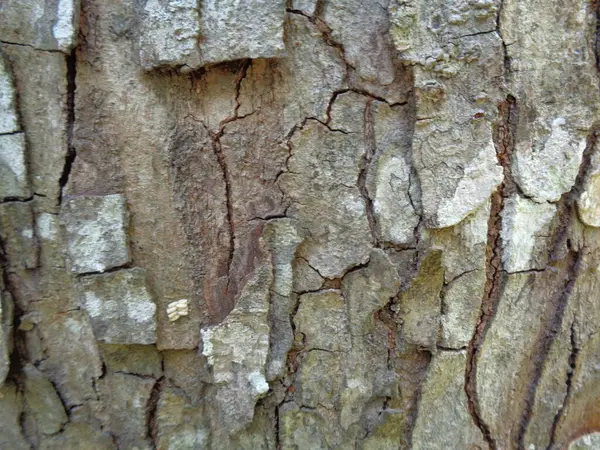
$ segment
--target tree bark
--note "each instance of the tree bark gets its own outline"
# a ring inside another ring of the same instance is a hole
[[[0,238],[3,276],[0,281],[0,449],[568,449],[600,449],[600,155],[597,140],[600,109],[597,39],[599,5],[587,0],[0,0]]]

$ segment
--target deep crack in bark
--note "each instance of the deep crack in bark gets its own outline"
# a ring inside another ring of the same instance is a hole
[[[225,198],[229,231],[229,249],[227,267],[228,278],[227,281],[227,287],[229,287],[231,273],[230,275],[235,249],[235,225],[232,201],[232,193],[230,173],[227,166],[226,159],[221,147],[220,136],[213,138],[212,148],[222,172],[225,188]]]
[[[207,130],[212,137],[212,148],[222,172],[225,186],[225,195],[229,232],[229,249],[227,267],[228,278],[227,279],[227,291],[231,281],[231,270],[236,246],[235,239],[235,228],[234,211],[232,199],[232,184],[231,175],[227,165],[226,157],[222,149],[221,142],[221,138],[225,132],[225,128],[227,124],[243,118],[238,115],[239,109],[241,105],[240,100],[241,85],[247,74],[247,72],[251,64],[251,60],[247,60],[242,63],[240,72],[236,80],[235,103],[234,111],[232,116],[225,119],[220,123],[218,132],[214,135],[207,127]]]
[[[360,170],[357,182],[358,189],[365,203],[365,210],[374,246],[379,247],[379,241],[377,229],[377,223],[375,215],[373,202],[369,195],[367,186],[366,186],[369,167],[372,159],[375,153],[376,145],[374,133],[374,129],[372,105],[372,98],[368,98],[364,112],[364,135],[365,151],[362,158]]]
[[[520,449],[524,448],[524,440],[529,424],[531,421],[536,398],[537,388],[546,366],[547,357],[555,340],[556,336],[560,331],[565,312],[581,265],[582,256],[582,252],[570,250],[567,256],[567,267],[565,277],[565,284],[557,299],[550,303],[553,307],[549,315],[549,319],[545,321],[546,325],[542,331],[542,334],[536,344],[537,351],[532,354],[533,364],[533,373],[524,397],[524,407],[519,420],[519,426],[516,437],[516,446]]]
[[[77,62],[76,49],[74,49],[70,55],[66,56],[67,80],[67,96],[66,100],[67,114],[66,135],[67,133],[67,152],[62,173],[59,180],[60,191],[59,194],[59,203],[62,203],[63,192],[68,182],[69,178],[76,156],[76,151],[73,145],[73,136],[75,120],[75,100],[77,68]]]
[[[157,411],[161,393],[164,386],[165,380],[164,376],[158,378],[152,388],[151,393],[146,406],[147,422],[147,434],[146,436],[150,441],[154,450],[158,449],[158,432]]]
[[[481,347],[497,309],[498,302],[500,298],[505,275],[502,269],[502,239],[501,235],[502,221],[501,215],[504,205],[504,200],[514,189],[514,183],[510,172],[511,158],[514,142],[514,116],[516,112],[516,101],[512,96],[508,96],[499,106],[499,112],[500,120],[494,130],[494,140],[497,156],[504,172],[504,178],[497,191],[492,195],[490,213],[488,224],[488,235],[486,251],[486,278],[480,316],[473,336],[468,346],[466,370],[465,375],[465,390],[467,397],[468,408],[475,424],[480,430],[491,450],[497,450],[497,445],[489,426],[483,419],[477,393],[477,363]]]
[[[577,367],[579,351],[576,340],[575,329],[576,322],[575,321],[571,323],[570,332],[570,340],[571,350],[568,361],[569,365],[565,382],[566,386],[566,392],[563,401],[554,418],[550,431],[550,440],[547,449],[549,450],[553,448],[556,436],[557,429],[560,422],[571,397],[572,391],[573,376]]]
[[[587,143],[575,182],[570,191],[564,194],[559,202],[559,213],[560,223],[554,234],[554,240],[550,255],[548,267],[562,268],[564,283],[556,298],[551,301],[547,316],[543,319],[546,325],[542,330],[535,346],[536,350],[534,354],[533,372],[525,395],[524,406],[519,423],[520,425],[516,439],[516,443],[519,448],[523,448],[525,435],[533,414],[538,384],[543,374],[547,357],[556,338],[562,327],[569,300],[581,269],[584,252],[579,248],[575,248],[570,238],[571,229],[576,218],[575,203],[579,198],[591,171],[591,158],[596,146],[598,128],[594,127],[588,137]],[[555,424],[553,424],[552,433],[552,439],[555,433]],[[574,345],[573,334],[571,334],[572,345]],[[567,251],[565,256],[563,250],[566,246]],[[555,422],[561,418],[555,418]]]

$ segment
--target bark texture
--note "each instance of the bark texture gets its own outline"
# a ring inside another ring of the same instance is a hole
[[[482,450],[599,449],[600,445],[600,83],[597,47],[600,6],[593,0],[0,0],[0,382],[0,449],[459,449]]]

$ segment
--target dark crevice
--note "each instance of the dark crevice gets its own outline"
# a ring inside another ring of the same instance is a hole
[[[345,50],[344,45],[334,40],[331,36],[332,30],[326,22],[320,17],[316,16],[312,21],[316,26],[321,33],[326,44],[331,47],[338,50],[340,54],[342,60],[346,65],[347,70],[350,67],[354,68],[346,59],[345,54]]]
[[[27,47],[39,52],[58,53],[64,53],[63,51],[54,49],[44,49],[38,48],[30,44],[14,42],[2,40],[0,40],[1,44],[17,46],[22,47]]]
[[[372,94],[365,90],[356,88],[347,88],[334,91],[329,101],[326,111],[326,120],[325,124],[328,125],[330,124],[332,120],[331,113],[333,105],[338,96],[343,94],[352,92],[363,96],[367,97],[372,100],[376,100],[386,104],[392,108],[399,106],[404,106],[408,104],[408,101],[392,103],[388,102],[385,98]]]
[[[584,251],[575,247],[570,237],[573,224],[576,219],[576,202],[579,198],[592,169],[591,158],[595,149],[598,129],[594,127],[588,137],[587,144],[582,157],[582,161],[574,185],[570,191],[564,194],[559,202],[559,214],[560,222],[554,234],[553,245],[550,254],[548,268],[555,268],[558,273],[555,277],[561,276],[564,281],[562,287],[555,298],[551,300],[549,309],[544,320],[546,324],[536,342],[534,355],[533,370],[525,396],[523,410],[521,414],[520,425],[516,438],[518,448],[523,448],[525,435],[532,418],[538,385],[546,367],[547,357],[556,338],[562,329],[564,316],[583,262]],[[572,349],[575,345],[573,328],[571,327]],[[555,417],[555,421],[561,419]]]
[[[153,387],[146,406],[147,424],[147,431],[146,436],[150,441],[154,450],[158,449],[158,431],[157,411],[161,393],[165,382],[164,376],[156,381]]]
[[[248,221],[267,221],[281,219],[288,218],[287,213],[288,206],[282,214],[268,214],[264,216],[258,216],[248,219]]]
[[[407,447],[407,450],[412,448],[413,435],[420,408],[421,401],[424,382],[429,372],[431,364],[432,356],[431,351],[420,349],[417,350],[424,362],[420,372],[420,378],[418,381],[415,396],[407,416],[407,422],[404,440],[411,445]]]
[[[326,44],[338,51],[342,60],[346,66],[346,77],[348,77],[349,68],[354,68],[346,59],[344,45],[334,40],[331,36],[332,30],[323,18],[325,7],[325,0],[316,0],[315,8],[315,12],[313,16],[310,16],[300,10],[294,9],[288,6],[286,10],[289,13],[298,15],[306,18],[309,22],[313,24],[321,34]]]
[[[156,379],[154,376],[150,375],[141,374],[133,372],[131,372],[123,370],[118,370],[113,373],[118,374],[128,375],[143,379]]]
[[[375,313],[375,319],[382,323],[388,329],[387,344],[387,358],[386,362],[388,370],[395,370],[395,356],[398,344],[397,339],[399,328],[399,324],[396,315],[396,310],[398,299],[397,294],[393,297],[392,297],[386,305]]]
[[[31,197],[23,198],[13,197],[9,197],[3,198],[0,202],[0,204],[9,203],[13,202],[26,203],[31,202],[34,198],[32,195]]]
[[[75,119],[75,102],[77,61],[76,50],[73,50],[70,55],[66,56],[67,80],[67,96],[66,100],[67,114],[67,122],[66,126],[67,140],[67,152],[62,173],[59,180],[60,192],[59,202],[62,202],[64,190],[69,180],[69,178],[76,156],[76,151],[73,145],[73,138]]]
[[[443,346],[438,344],[437,346],[436,344],[436,349],[441,351],[448,352],[460,353],[463,352],[468,349],[466,346],[456,348]]]
[[[557,335],[561,331],[563,319],[581,266],[583,252],[570,250],[567,256],[567,267],[565,277],[566,278],[564,286],[558,298],[552,302],[553,309],[547,321],[539,341],[536,345],[536,350],[533,354],[533,372],[525,395],[524,406],[519,423],[519,429],[516,439],[518,448],[524,448],[524,440],[527,429],[532,418],[538,385],[546,366],[545,364],[549,353]]]
[[[595,28],[593,39],[593,51],[595,59],[595,65],[597,72],[600,72],[600,0],[592,0],[591,4],[596,23]]]
[[[585,187],[586,183],[591,175],[592,168],[592,157],[596,150],[596,146],[598,138],[598,134],[600,133],[600,125],[595,124],[589,134],[587,140],[586,147],[583,153],[581,162],[575,182],[571,190],[565,195],[565,203],[568,205],[574,205],[581,195]]]
[[[26,332],[19,327],[22,316],[26,313],[19,306],[16,296],[14,294],[15,290],[9,275],[9,262],[5,244],[0,235],[0,266],[2,273],[4,289],[10,296],[12,303],[13,316],[12,319],[12,327],[13,347],[10,356],[9,370],[6,379],[14,382],[19,391],[24,391],[24,379],[23,368],[28,360],[26,346]],[[4,318],[0,316],[1,321],[0,326],[3,326]],[[7,294],[0,292],[0,297]]]
[[[511,65],[510,58],[508,54],[508,46],[505,41],[502,34],[501,22],[501,18],[504,5],[504,1],[501,0],[498,9],[496,17],[496,26],[495,30],[501,41],[503,49],[503,53],[504,57],[503,59],[504,67],[504,76],[507,77],[511,72]]]
[[[20,131],[16,131],[0,133],[0,136],[8,136],[24,134],[24,131],[18,130]]]
[[[220,136],[213,139],[213,143],[212,147],[223,175],[225,187],[225,198],[229,231],[229,252],[227,266],[227,270],[228,276],[227,285],[229,288],[230,280],[230,275],[235,249],[235,225],[232,198],[231,176],[226,162],[226,158],[222,150]]]
[[[372,98],[366,102],[364,113],[364,130],[365,152],[361,160],[359,176],[358,175],[357,185],[361,195],[365,203],[365,209],[368,222],[372,237],[373,245],[379,246],[379,241],[377,229],[377,223],[372,199],[370,198],[367,186],[367,180],[368,170],[376,149],[376,145],[374,131],[374,124],[372,106]]]
[[[503,269],[502,272],[508,275],[521,274],[538,274],[546,272],[546,270],[556,270],[552,267],[547,267],[543,269],[532,268],[521,270],[512,271],[508,271]],[[535,236],[538,237],[540,236]]]
[[[342,89],[344,90],[340,90],[333,92],[333,93],[328,104],[326,111],[326,122],[324,122],[328,125],[330,124],[332,120],[331,113],[332,108],[338,96],[345,93],[350,92],[350,89]]]
[[[238,113],[241,106],[240,99],[241,89],[243,80],[246,78],[248,71],[251,66],[251,60],[246,60],[241,63],[241,68],[237,78],[235,82],[236,84],[235,103],[234,112],[232,120],[236,120],[245,117],[245,116],[240,117]],[[227,121],[223,121],[220,127],[222,132]]]
[[[547,449],[549,450],[553,448],[555,443],[557,428],[563,416],[572,394],[573,377],[578,363],[579,348],[577,345],[576,338],[575,321],[571,323],[570,332],[570,341],[571,349],[568,361],[569,367],[567,370],[567,374],[565,382],[566,386],[566,392],[563,401],[554,418],[550,431],[550,440]]]
[[[303,121],[303,125],[299,129],[305,128],[304,127],[308,121],[315,121],[326,127],[329,131],[343,134],[347,135],[351,134],[355,134],[352,132],[336,128],[333,128],[328,125],[327,122],[323,122],[323,121],[317,118],[312,117],[308,117]]]
[[[102,361],[101,369],[101,373],[97,380],[99,380],[103,379],[106,376],[107,372],[107,366],[103,359]]]
[[[246,77],[251,64],[251,60],[246,60],[241,62],[241,67],[236,81],[235,94],[235,105],[233,115],[225,119],[220,123],[218,132],[214,133],[202,122],[203,125],[211,137],[212,141],[212,149],[221,170],[224,182],[225,192],[225,199],[229,232],[229,248],[227,266],[227,293],[231,282],[231,269],[235,252],[236,243],[234,210],[232,196],[232,183],[231,174],[227,164],[227,160],[222,148],[221,139],[225,132],[226,125],[247,116],[239,116],[238,113],[241,105],[240,101],[241,87],[243,81]]]
[[[461,278],[476,271],[480,269],[472,269],[464,272],[462,272],[451,279],[445,282],[444,285],[445,286],[449,287],[452,284]]]
[[[280,450],[282,449],[282,445],[280,439],[280,414],[279,410],[281,405],[276,405],[274,414],[275,418],[275,442],[276,450]]]
[[[354,132],[350,132],[345,130],[333,128],[329,125],[327,121],[325,122],[315,117],[305,117],[299,125],[294,125],[286,136],[285,138],[289,146],[290,141],[298,130],[303,130],[306,126],[309,121],[313,121],[318,123],[322,125],[332,132],[340,133],[346,135],[350,134],[354,134]],[[290,147],[290,153],[291,149]],[[290,156],[291,157],[291,152]]]
[[[326,0],[316,0],[315,5],[315,9],[314,16],[315,20],[318,19],[322,18],[325,8]]]
[[[117,272],[123,270],[128,269],[132,267],[131,263],[126,263],[126,264],[119,266],[109,268],[102,272],[88,272],[80,273],[76,274],[76,277],[79,278],[95,275],[99,275]]]
[[[496,28],[488,30],[482,31],[460,35],[449,37],[449,39],[454,40],[462,39],[463,38],[477,36],[489,34],[493,33],[497,33],[497,28]]]
[[[388,250],[396,252],[401,252],[411,250],[417,250],[417,247],[415,245],[407,244],[399,244],[387,241],[380,241],[379,246],[382,250]]]
[[[423,215],[420,207],[418,207],[413,198],[412,189],[413,177],[418,178],[418,175],[411,165],[409,173],[408,182],[407,196],[410,204],[414,212],[418,216],[419,220],[417,225],[414,229],[414,236],[416,244],[418,245],[420,239],[420,235],[419,230],[423,222]]]
[[[303,12],[303,11],[291,8],[286,8],[286,12],[292,14],[300,15],[308,19],[309,21],[314,22],[314,20],[313,16],[311,16]]]
[[[494,128],[493,136],[498,160],[503,168],[504,178],[497,191],[492,195],[490,213],[488,224],[488,233],[486,251],[486,278],[480,316],[472,338],[468,346],[465,379],[465,390],[467,397],[468,408],[475,424],[479,429],[491,450],[497,450],[497,445],[489,426],[483,419],[477,393],[477,364],[480,350],[496,312],[498,304],[506,277],[502,269],[502,259],[503,247],[501,234],[502,224],[502,218],[501,214],[504,206],[504,199],[514,191],[514,182],[511,175],[511,160],[514,143],[514,130],[516,122],[516,101],[512,96],[508,96],[499,106],[499,121]]]
[[[26,408],[26,403],[25,396],[21,396],[21,406],[22,410],[19,416],[19,428],[22,435],[25,439],[29,445],[32,450],[35,448],[32,441],[32,437],[27,432],[26,421],[27,415],[25,410]]]

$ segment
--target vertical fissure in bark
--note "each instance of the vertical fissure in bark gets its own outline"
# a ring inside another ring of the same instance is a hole
[[[225,199],[229,232],[229,247],[227,267],[228,278],[227,283],[227,287],[229,287],[230,281],[230,275],[235,249],[235,226],[232,199],[231,177],[227,165],[226,159],[221,146],[219,135],[213,139],[213,150],[223,175],[225,190]]]
[[[279,410],[281,405],[279,404],[275,406],[275,449],[277,450],[281,450],[282,448],[281,440],[280,435],[280,414]]]
[[[543,329],[532,356],[533,372],[524,397],[524,407],[519,422],[519,426],[516,438],[516,444],[517,448],[524,448],[524,441],[527,430],[532,418],[536,395],[538,386],[546,365],[546,360],[557,335],[561,329],[564,316],[581,264],[581,252],[570,250],[567,256],[567,270],[565,284],[557,299],[551,302],[552,308],[548,320],[545,321],[546,325]]]
[[[593,51],[595,59],[595,65],[597,72],[600,72],[600,0],[592,0],[591,5],[593,13],[595,17],[596,25],[593,38],[594,42],[592,43],[593,47]]]
[[[221,139],[225,131],[225,125],[241,118],[238,114],[241,105],[240,100],[241,86],[251,64],[251,60],[246,60],[241,63],[240,73],[236,79],[235,94],[235,106],[232,116],[225,119],[221,122],[217,133],[212,133],[207,127],[207,131],[212,135],[212,147],[223,176],[225,191],[225,200],[229,233],[229,248],[227,266],[227,273],[228,275],[226,296],[235,295],[235,293],[229,294],[229,288],[231,281],[231,267],[232,267],[236,244],[234,211],[232,197],[232,185],[231,174],[228,167],[226,157],[223,151],[221,143]]]
[[[386,305],[375,313],[375,318],[387,328],[388,335],[387,336],[387,366],[388,370],[394,370],[394,362],[397,345],[398,323],[394,313],[395,306],[398,300],[398,295],[392,297]]]
[[[378,234],[373,202],[369,195],[367,184],[367,177],[370,164],[375,152],[376,145],[375,141],[372,104],[373,99],[368,97],[364,112],[364,136],[365,150],[361,162],[360,170],[357,183],[360,193],[365,203],[365,210],[374,246],[379,246]]]
[[[158,443],[158,424],[157,411],[161,393],[165,382],[164,376],[156,380],[156,381],[152,388],[151,393],[146,406],[147,422],[147,437],[151,443],[153,449],[155,450],[159,448]]]
[[[326,4],[325,0],[316,0],[315,4],[314,13],[314,17],[316,18],[320,18],[323,16],[325,8],[325,4]]]
[[[9,273],[9,265],[8,256],[4,241],[0,235],[0,268],[2,271],[1,275],[3,278],[4,290],[11,296],[13,313],[12,320],[12,332],[13,346],[10,358],[8,373],[6,378],[12,380],[20,391],[23,391],[24,385],[24,376],[23,367],[27,360],[25,332],[19,328],[21,317],[25,314],[17,303]],[[3,326],[4,317],[0,316],[0,327]],[[1,297],[2,293],[0,291],[0,301],[2,301]],[[7,313],[3,310],[3,314]]]
[[[563,416],[572,394],[572,389],[573,377],[578,363],[579,349],[576,340],[575,320],[571,325],[570,330],[570,343],[571,349],[568,361],[569,366],[567,370],[567,374],[565,382],[566,386],[566,392],[563,401],[554,418],[550,431],[550,440],[547,449],[553,449],[556,437],[558,426]]]
[[[67,117],[66,129],[67,147],[67,152],[63,169],[59,181],[60,190],[59,194],[60,196],[59,201],[62,201],[63,191],[68,182],[72,167],[76,158],[76,151],[73,144],[73,138],[75,119],[75,100],[77,68],[77,59],[76,48],[70,54],[66,56],[67,82],[67,95],[66,99]]]
[[[546,326],[542,328],[541,333],[536,342],[534,354],[533,371],[524,400],[524,406],[521,416],[520,425],[516,439],[519,448],[523,448],[525,435],[532,417],[538,385],[545,369],[545,362],[558,333],[562,330],[563,320],[583,261],[583,251],[576,247],[570,237],[573,223],[576,219],[575,204],[582,191],[591,169],[591,158],[595,148],[598,130],[596,126],[589,134],[586,146],[575,182],[571,190],[563,195],[559,203],[559,224],[554,234],[554,240],[550,254],[549,266],[554,266],[557,272],[563,276],[564,283],[558,294],[550,303],[549,310],[543,319]],[[554,429],[563,411],[562,407],[557,414],[551,435],[552,438],[555,433]],[[573,328],[571,328],[572,357],[575,347]],[[570,389],[570,380],[568,376],[567,385]],[[563,253],[566,245],[566,255]]]
[[[501,25],[502,13],[504,6],[504,2],[505,1],[501,0],[499,4],[497,13],[496,18],[496,32],[500,38],[502,43],[504,59],[503,61],[504,65],[504,69],[505,75],[510,74],[511,70],[510,58],[508,54],[508,48],[502,34],[502,29]]]
[[[486,252],[486,278],[480,316],[473,336],[468,346],[465,380],[465,391],[467,396],[468,408],[475,424],[480,429],[491,450],[497,450],[497,445],[489,426],[483,419],[477,393],[477,364],[480,350],[497,309],[504,281],[504,273],[502,269],[502,212],[504,205],[504,200],[515,188],[510,170],[514,136],[514,128],[516,109],[515,97],[509,96],[499,106],[499,121],[494,128],[494,141],[498,160],[503,168],[504,178],[497,191],[492,195],[490,213],[488,224],[488,234]]]
[[[241,89],[243,80],[246,78],[249,69],[252,63],[251,60],[244,60],[242,64],[240,72],[236,80],[236,87],[235,100],[236,104],[234,110],[234,114],[232,120],[236,120],[236,119],[240,118],[239,114],[239,109],[241,105],[240,101]],[[223,130],[225,123],[221,125],[221,132]]]
[[[413,435],[419,412],[421,402],[423,386],[431,365],[432,357],[432,351],[420,349],[414,349],[414,354],[415,367],[413,367],[413,373],[415,376],[415,393],[413,398],[409,405],[407,405],[405,430],[401,439],[400,449],[404,450],[410,450],[412,446]],[[403,441],[407,446],[401,445]]]

